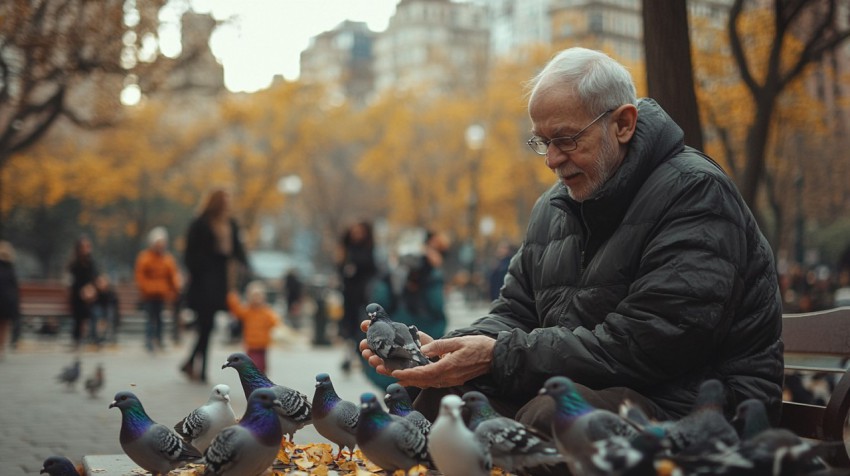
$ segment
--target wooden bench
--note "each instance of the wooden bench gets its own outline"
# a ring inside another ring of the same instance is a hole
[[[785,345],[786,371],[827,373],[841,376],[825,406],[815,405],[787,401],[783,402],[780,426],[791,430],[799,436],[831,443],[826,459],[833,466],[850,467],[847,447],[843,440],[850,410],[850,369],[842,368],[840,364],[845,358],[850,357],[850,306],[830,310],[800,314],[784,314],[782,337]]]
[[[21,316],[23,322],[27,328],[35,328],[45,321],[58,320],[60,324],[67,318],[71,317],[69,293],[69,286],[61,281],[23,281],[19,283]],[[140,311],[138,307],[139,301],[139,293],[134,283],[119,283],[114,286],[119,302],[119,309],[122,319],[135,317]]]

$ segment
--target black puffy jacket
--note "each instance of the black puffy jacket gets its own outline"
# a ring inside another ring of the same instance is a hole
[[[500,298],[495,301],[489,315],[449,335],[485,334],[496,338],[491,374],[480,381],[496,384],[489,392],[520,403],[533,397],[551,375],[564,375],[592,388],[627,386],[649,397],[675,418],[691,410],[699,383],[708,378],[720,379],[727,388],[727,412],[746,397],[764,400],[776,421],[780,410],[783,369],[780,298],[771,249],[732,181],[707,157],[683,144],[683,132],[652,99],[639,101],[638,125],[622,165],[593,198],[580,203],[570,199],[561,184],[551,188],[535,203],[523,245],[512,260]]]

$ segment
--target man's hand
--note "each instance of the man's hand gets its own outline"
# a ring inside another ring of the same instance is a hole
[[[421,337],[427,337],[427,345],[426,339],[422,338],[422,351],[427,357],[439,356],[440,360],[430,364],[409,369],[397,370],[389,374],[380,371],[383,366],[375,366],[379,373],[383,373],[397,378],[401,386],[413,386],[422,388],[437,387],[447,387],[461,385],[474,378],[489,372],[491,365],[495,343],[495,339],[485,336],[466,336],[435,340],[420,332]]]
[[[378,373],[389,376],[392,376],[391,372],[385,367],[383,359],[374,353],[369,347],[366,339],[362,339],[359,345],[359,349],[361,350],[361,354],[368,362],[371,366],[375,368]],[[424,349],[425,344],[435,341],[434,339],[426,333],[419,331],[418,335]],[[367,332],[371,321],[369,320],[365,320],[361,322],[361,329],[363,332]]]

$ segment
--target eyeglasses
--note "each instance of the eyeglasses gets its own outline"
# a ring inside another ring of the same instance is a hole
[[[608,114],[614,111],[614,109],[609,109],[598,116],[585,127],[575,134],[571,136],[566,136],[550,139],[545,139],[535,136],[529,139],[527,143],[532,150],[539,155],[547,155],[550,143],[553,145],[562,152],[569,152],[575,150],[578,146],[577,141],[580,136],[589,128],[603,117]]]

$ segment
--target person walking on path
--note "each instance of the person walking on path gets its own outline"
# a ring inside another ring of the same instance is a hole
[[[365,307],[368,303],[368,287],[377,270],[374,254],[374,244],[372,226],[370,222],[363,221],[350,226],[343,235],[340,244],[340,256],[338,262],[338,268],[342,284],[343,304],[343,316],[339,324],[339,334],[345,341],[345,351],[342,369],[345,373],[350,372],[353,359],[357,356],[357,342],[364,336],[359,328],[359,323],[365,316]]]
[[[227,309],[227,292],[235,285],[240,266],[244,268],[248,267],[247,259],[240,236],[239,226],[232,215],[230,193],[224,189],[220,188],[212,191],[206,198],[199,214],[191,223],[187,234],[185,254],[185,263],[189,276],[188,290],[186,295],[187,305],[195,314],[194,324],[197,335],[197,342],[180,370],[191,379],[206,382],[207,361],[209,341],[214,325],[215,313]]]
[[[272,337],[272,331],[274,327],[281,324],[279,315],[269,306],[266,300],[267,287],[260,281],[252,281],[246,288],[247,306],[240,301],[238,294],[234,291],[228,292],[228,306],[230,311],[243,325],[243,342],[246,353],[260,370],[267,374],[267,350],[270,345]]]
[[[12,345],[14,346],[16,341],[15,328],[20,317],[20,291],[14,265],[14,249],[10,243],[6,241],[0,241],[0,360],[3,359],[6,344],[9,337],[10,326],[12,329]]]
[[[72,259],[68,265],[68,271],[71,277],[70,294],[70,303],[73,320],[72,336],[74,350],[78,349],[83,339],[86,326],[90,325],[92,306],[97,298],[97,290],[95,284],[98,271],[92,256],[92,245],[90,239],[86,236],[81,236],[75,243]]]
[[[181,277],[175,259],[167,250],[168,234],[164,227],[156,227],[151,230],[148,235],[149,246],[138,254],[135,266],[135,279],[147,317],[145,329],[145,347],[151,353],[155,347],[163,349],[162,314],[165,306],[176,299],[181,287]]]

